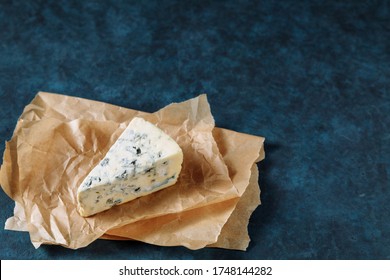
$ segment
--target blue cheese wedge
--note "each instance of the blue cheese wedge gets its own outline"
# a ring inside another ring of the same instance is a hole
[[[106,210],[114,206],[128,202],[142,196],[147,195],[175,184],[180,173],[183,160],[183,154],[181,148],[172,138],[157,127],[141,118],[136,117],[130,122],[128,126],[109,150],[105,156],[93,170],[88,174],[79,187],[77,192],[78,204],[78,210],[81,216],[87,217]]]

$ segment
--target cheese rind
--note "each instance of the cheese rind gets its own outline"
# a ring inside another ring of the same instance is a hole
[[[170,186],[176,183],[181,170],[183,159],[183,154],[181,148],[171,137],[155,126],[141,118],[136,117],[129,124],[122,134],[109,150],[105,156],[86,177],[77,190],[78,208],[80,215],[87,217],[106,210],[116,205],[122,204],[165,188]]]

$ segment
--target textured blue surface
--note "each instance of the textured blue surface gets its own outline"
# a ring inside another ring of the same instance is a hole
[[[18,116],[38,91],[55,92],[88,98],[151,112],[172,102],[182,101],[203,92],[207,93],[217,126],[266,137],[267,159],[260,164],[263,205],[256,210],[251,219],[249,229],[252,241],[247,252],[212,249],[193,251],[180,247],[166,248],[133,242],[97,241],[86,248],[75,251],[55,246],[44,246],[37,250],[31,245],[27,234],[0,230],[0,259],[277,259],[390,259],[390,187],[389,183],[390,161],[390,6],[388,1],[0,1],[0,153],[4,152],[4,141],[11,138]],[[1,211],[0,218],[1,225],[12,214],[13,202],[0,190]]]

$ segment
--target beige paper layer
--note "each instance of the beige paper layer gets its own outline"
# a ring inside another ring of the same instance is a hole
[[[168,246],[185,246],[194,248],[195,245],[200,248],[206,245],[208,246],[230,249],[242,250],[246,250],[250,240],[247,230],[248,221],[253,210],[260,204],[260,190],[258,184],[258,172],[256,163],[252,166],[250,175],[249,186],[244,186],[248,183],[247,170],[241,164],[245,165],[252,161],[238,161],[234,159],[247,149],[251,148],[254,153],[260,148],[258,161],[264,159],[263,138],[243,134],[219,128],[214,128],[213,134],[217,143],[221,150],[224,159],[228,167],[232,181],[242,190],[245,188],[245,191],[241,197],[237,205],[234,201],[223,202],[202,207],[202,209],[189,210],[175,215],[167,215],[162,218],[154,218],[133,223],[114,230],[110,230],[100,238],[115,240],[137,240],[157,245]],[[23,211],[16,204],[14,217],[7,219],[6,228],[12,230],[26,231]],[[219,236],[209,235],[210,229],[210,225],[219,227],[230,214],[229,218],[222,228]],[[209,245],[213,240],[209,238],[217,238],[217,242],[213,244]],[[202,233],[194,235],[193,232]]]
[[[249,184],[246,188],[244,185],[248,183],[247,170],[240,164],[248,164],[250,160],[246,162],[234,160],[241,152],[245,152],[239,147],[251,148],[256,153],[257,149],[260,148],[259,160],[264,159],[263,138],[243,134],[219,128],[215,128],[213,133],[217,143],[221,150],[223,158],[228,166],[233,183],[245,190],[237,205],[233,201],[223,202],[202,207],[200,211],[197,209],[183,212],[176,215],[167,215],[162,218],[154,218],[133,223],[114,230],[109,230],[110,235],[106,234],[102,236],[102,238],[114,240],[123,240],[134,239],[156,245],[171,246],[181,246],[202,247],[206,244],[210,244],[216,236],[209,236],[210,224],[213,226],[220,226],[226,218],[226,216],[230,216],[226,223],[224,224],[218,237],[217,242],[208,246],[230,249],[245,250],[249,243],[250,239],[247,230],[247,226],[249,218],[254,209],[260,204],[260,192],[258,184],[258,172],[256,163],[252,166]],[[14,217],[7,219],[6,228],[11,230],[28,231],[24,229],[25,223],[24,212],[16,204]],[[193,232],[202,233],[194,235]]]
[[[257,166],[255,163],[251,169],[252,172],[249,184],[237,204],[233,200],[210,205],[197,209],[186,211],[178,215],[172,215],[166,216],[161,219],[154,218],[150,220],[146,220],[129,225],[127,225],[115,230],[109,231],[110,234],[105,234],[100,238],[112,240],[136,240],[163,246],[185,246],[189,243],[207,244],[206,247],[215,247],[229,249],[241,250],[245,251],[249,245],[250,239],[247,226],[252,213],[260,203],[260,191],[258,183],[258,171]],[[221,229],[216,242],[210,244],[208,233],[210,229],[210,224],[220,216],[228,215],[232,213]],[[191,233],[195,231],[203,234],[195,236]],[[166,228],[169,230],[160,230]]]
[[[260,203],[260,192],[258,184],[258,173],[257,166],[253,162],[264,158],[263,142],[264,138],[244,134],[224,129],[215,128],[213,133],[222,155],[228,167],[230,175],[241,196],[240,200],[234,199],[192,210],[141,221],[108,231],[105,238],[116,239],[116,237],[133,239],[153,244],[168,246],[175,246],[179,245],[191,247],[187,244],[197,245],[196,248],[201,248],[213,243],[214,247],[243,250],[247,248],[250,240],[247,231],[247,226],[250,215]],[[217,237],[209,232],[221,232]],[[249,148],[252,153],[247,153]],[[228,223],[224,222],[228,219]]]
[[[27,106],[18,123],[11,141],[7,142],[0,176],[2,188],[25,210],[26,222],[33,243],[37,248],[41,243],[58,244],[72,248],[79,248],[87,245],[110,229],[141,220],[179,212],[232,199],[241,195],[240,190],[232,184],[226,167],[219,153],[218,148],[211,133],[214,124],[205,95],[188,101],[168,106],[153,115],[90,100],[40,92],[31,104]],[[81,218],[75,210],[75,191],[79,183],[105,153],[134,115],[142,116],[158,125],[178,141],[185,149],[184,153],[186,159],[183,167],[184,171],[178,186],[160,192],[154,196],[149,196],[116,208],[90,218]]]
[[[253,212],[261,202],[260,199],[260,189],[258,183],[259,172],[255,163],[251,169],[251,175],[249,184],[245,191],[238,202],[234,210],[227,221],[224,225],[218,238],[216,243],[207,245],[210,247],[214,247],[241,250],[246,250],[250,241],[250,237],[248,231],[248,223]]]

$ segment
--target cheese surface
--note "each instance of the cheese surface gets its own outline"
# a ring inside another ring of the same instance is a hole
[[[180,173],[183,160],[183,154],[181,148],[171,137],[155,126],[141,118],[137,117],[130,122],[128,126],[117,140],[112,146],[104,157],[85,178],[77,190],[78,210],[81,215],[86,217],[106,210],[116,205],[122,204],[135,199],[139,197],[144,196],[175,184]]]

